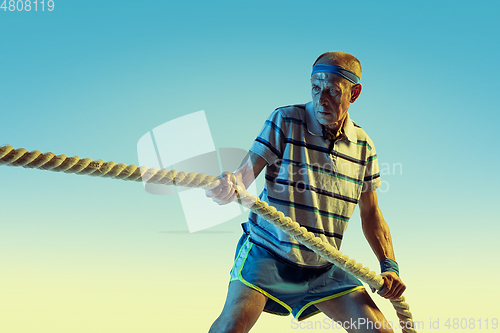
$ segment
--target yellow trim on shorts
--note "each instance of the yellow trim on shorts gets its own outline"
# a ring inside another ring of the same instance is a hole
[[[239,251],[238,250],[238,255],[235,257],[232,269],[231,268],[230,275],[234,274],[233,273],[234,268],[234,264],[235,264],[237,259],[238,259],[240,255],[242,250],[243,250],[243,247],[248,240],[250,236],[247,236],[247,237],[244,243],[241,247]],[[234,280],[238,280],[236,278],[232,278],[231,280],[230,278],[230,282]]]
[[[250,283],[243,278],[241,274],[241,270],[243,269],[245,262],[250,251],[254,244],[252,243],[251,242],[250,247],[246,253],[240,268],[238,272],[238,279],[243,283],[249,287],[250,287],[263,294],[266,296],[279,304],[289,311],[289,313],[287,314],[279,314],[285,316],[289,315],[292,311],[291,307],[286,304],[275,297],[271,295],[257,286],[254,285]],[[249,240],[249,237],[242,246],[242,248],[244,247]],[[277,314],[279,313],[272,312],[271,313]]]
[[[307,319],[317,314],[321,313],[323,313],[319,310],[316,311],[311,313],[306,316],[305,316],[301,318],[300,319],[296,318],[298,321],[302,321]]]
[[[300,310],[295,316],[296,320],[297,319],[299,318],[301,313],[306,310],[309,306],[325,301],[339,297],[349,293],[357,290],[364,289],[364,286],[359,286],[352,288],[342,292],[322,298],[308,303],[303,307]],[[306,318],[299,319],[300,321],[310,317],[315,314],[322,311],[318,311],[311,314],[305,317]]]
[[[283,316],[287,316],[291,314],[289,313],[281,313],[268,310],[264,309],[263,310],[264,312],[276,315]]]

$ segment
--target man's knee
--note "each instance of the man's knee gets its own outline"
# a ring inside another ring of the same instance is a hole
[[[267,297],[255,290],[246,286],[239,281],[233,281],[229,284],[227,299],[221,314],[214,323],[210,329],[209,333],[247,333],[255,323],[262,312],[266,302]]]
[[[243,333],[247,332],[245,324],[236,318],[231,318],[227,316],[221,315],[213,324],[210,329],[208,333]]]

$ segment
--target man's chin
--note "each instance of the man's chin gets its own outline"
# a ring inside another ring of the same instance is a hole
[[[319,116],[316,117],[319,123],[324,126],[334,126],[336,125],[338,121],[337,121],[336,117],[330,115],[330,116],[323,117]]]

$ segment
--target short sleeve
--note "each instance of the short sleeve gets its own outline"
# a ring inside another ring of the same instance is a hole
[[[270,165],[282,159],[287,136],[286,134],[288,126],[280,109],[276,109],[268,118],[259,134],[251,146],[250,150],[265,159],[269,166]]]
[[[365,171],[364,175],[362,192],[372,191],[381,186],[380,172],[377,155],[373,142],[370,140],[367,146],[366,145],[367,151],[367,155]]]

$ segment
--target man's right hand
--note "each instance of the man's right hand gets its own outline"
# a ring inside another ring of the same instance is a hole
[[[213,201],[220,205],[224,205],[234,201],[237,195],[234,185],[246,190],[252,183],[267,164],[266,160],[257,154],[250,151],[243,160],[239,168],[232,174],[228,172],[224,172],[221,176],[216,179],[221,179],[221,183],[216,187],[210,190],[206,190],[206,196],[212,198]]]
[[[228,172],[224,172],[221,176],[216,179],[220,179],[220,184],[216,187],[210,190],[206,190],[205,193],[207,197],[212,198],[213,201],[220,205],[225,205],[231,202],[236,198],[237,194],[236,189],[235,191],[234,185],[238,184],[240,187],[245,188],[241,181],[239,183],[236,176]]]

